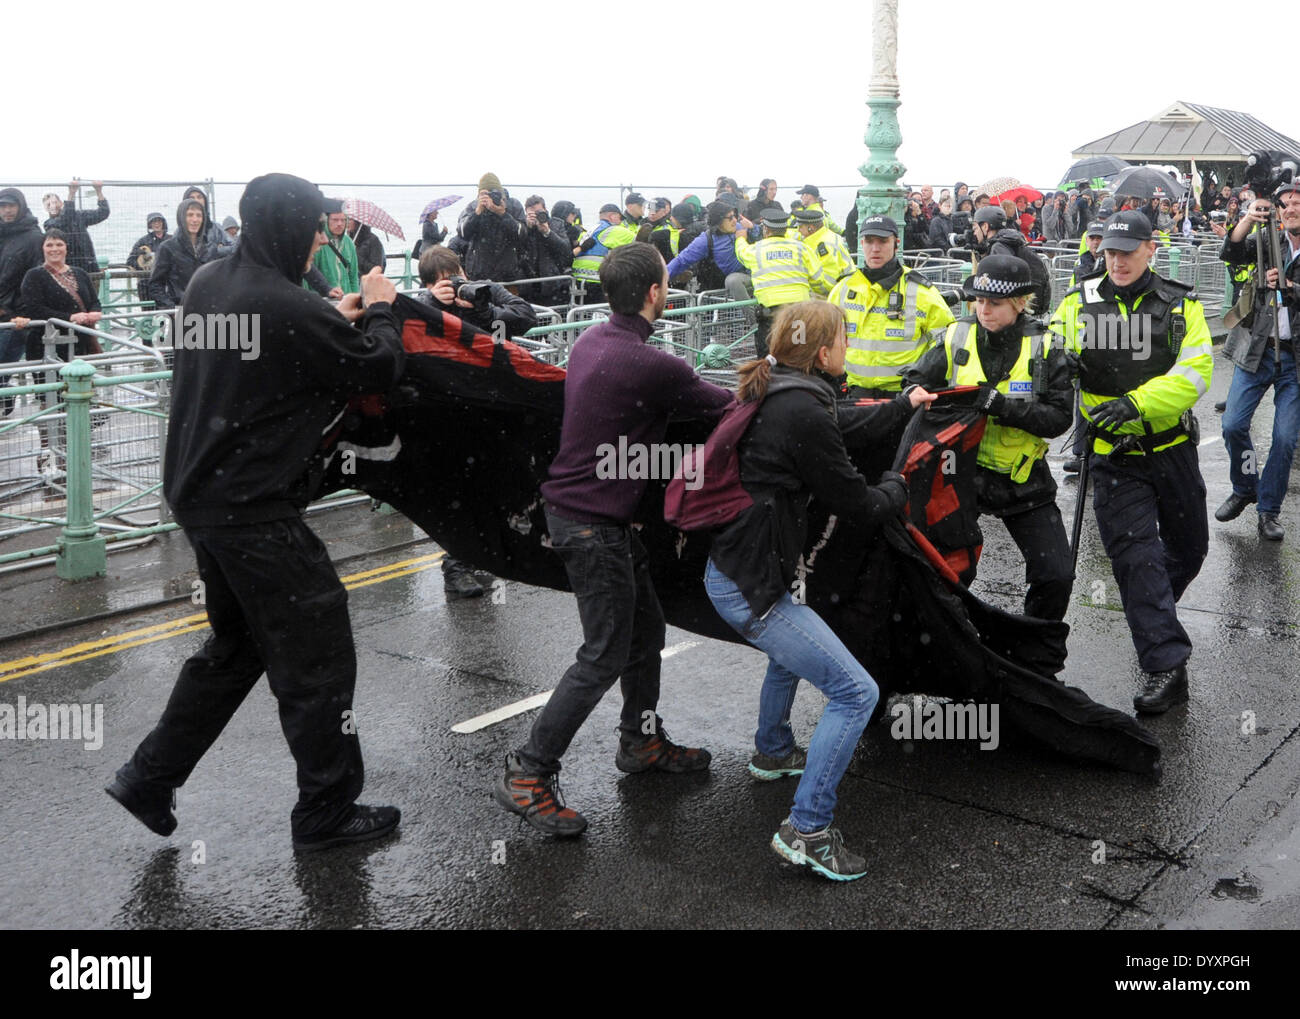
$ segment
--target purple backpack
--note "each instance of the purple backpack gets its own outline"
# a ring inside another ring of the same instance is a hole
[[[726,408],[720,421],[702,448],[687,451],[665,492],[664,517],[668,523],[684,531],[699,531],[719,528],[732,522],[754,503],[740,482],[738,446],[762,401],[754,400],[743,403],[733,402]],[[693,488],[687,488],[686,477],[689,473],[698,484]]]

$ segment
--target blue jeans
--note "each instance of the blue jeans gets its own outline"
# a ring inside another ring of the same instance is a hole
[[[1257,370],[1249,373],[1239,366],[1235,368],[1222,421],[1222,431],[1230,462],[1230,475],[1234,493],[1241,496],[1258,495],[1258,513],[1278,514],[1286,493],[1300,427],[1300,387],[1294,354],[1284,349],[1281,355],[1281,373],[1275,377],[1273,348],[1270,343],[1265,349]],[[1256,460],[1250,433],[1251,420],[1260,401],[1270,386],[1274,391],[1274,416],[1271,445],[1262,473]]]
[[[711,559],[706,566],[705,581],[707,593],[718,614],[750,643],[770,656],[761,692],[756,745],[759,752],[778,759],[786,756],[796,747],[789,717],[800,676],[806,679],[830,699],[810,741],[806,768],[798,785],[790,817],[795,829],[806,834],[822,830],[832,822],[838,785],[852,758],[854,750],[880,696],[876,683],[822,619],[810,607],[795,604],[787,592],[761,619],[755,616],[737,585],[717,569]]]

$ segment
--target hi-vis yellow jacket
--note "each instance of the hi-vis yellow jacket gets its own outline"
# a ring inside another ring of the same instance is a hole
[[[844,310],[848,343],[845,366],[849,385],[896,392],[901,390],[903,371],[918,360],[930,344],[930,333],[951,325],[954,317],[939,292],[911,270],[902,268],[896,280],[874,284],[859,270],[839,282],[831,291],[828,300]]]
[[[812,288],[824,295],[829,292],[831,285],[809,247],[798,237],[765,237],[753,245],[738,231],[735,243],[735,252],[738,260],[751,274],[755,299],[764,307],[773,307],[809,299]]]
[[[1210,389],[1213,362],[1211,339],[1201,304],[1189,286],[1152,274],[1152,284],[1130,303],[1118,299],[1108,274],[1084,279],[1078,287],[1070,290],[1052,317],[1049,328],[1060,336],[1068,349],[1081,356],[1080,403],[1084,417],[1091,421],[1091,411],[1097,404],[1128,395],[1141,415],[1110,433],[1101,433],[1093,444],[1097,454],[1107,455],[1115,447],[1113,442],[1099,436],[1157,436],[1157,441],[1150,443],[1152,453],[1187,441],[1188,435],[1177,430],[1182,416]],[[1146,451],[1140,449],[1129,450],[1135,456]]]

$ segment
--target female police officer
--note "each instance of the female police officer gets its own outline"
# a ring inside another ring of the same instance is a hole
[[[967,279],[963,292],[975,305],[976,312],[949,325],[938,342],[905,375],[905,386],[920,385],[929,390],[953,386],[978,385],[977,407],[990,417],[977,454],[976,489],[980,511],[1000,517],[1025,557],[1028,588],[1024,606],[1026,616],[1056,620],[1064,618],[1073,582],[1072,558],[1061,515],[1055,503],[1056,485],[1044,457],[1050,438],[1064,433],[1071,425],[1073,393],[1068,365],[1063,351],[1028,313],[1035,284],[1027,265],[1019,257],[993,253],[980,261],[977,273]]]

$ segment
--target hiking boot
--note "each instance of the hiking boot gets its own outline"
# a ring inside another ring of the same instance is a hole
[[[1278,521],[1277,514],[1267,513],[1259,513],[1258,532],[1261,538],[1271,541],[1283,541],[1285,531]]]
[[[747,768],[753,777],[761,781],[772,781],[788,776],[798,776],[804,772],[807,758],[806,751],[795,746],[791,753],[782,758],[775,758],[756,751]]]
[[[694,772],[707,769],[711,761],[711,752],[701,748],[691,748],[672,743],[660,724],[657,732],[646,737],[630,737],[624,733],[620,733],[620,743],[615,762],[617,769],[630,774],[643,772],[651,769],[674,773]]]
[[[587,826],[587,821],[582,815],[565,805],[559,787],[557,774],[529,774],[516,753],[507,755],[504,773],[492,786],[493,799],[508,811],[520,815],[528,824],[542,832],[560,837],[573,837],[581,834]]]
[[[305,852],[319,851],[337,846],[374,840],[391,834],[397,827],[401,817],[399,808],[388,806],[373,806],[353,804],[350,813],[344,821],[329,830],[302,837],[294,836],[292,845],[296,851]]]
[[[105,787],[105,792],[120,804],[152,831],[163,837],[169,836],[177,827],[177,820],[172,811],[175,805],[175,792],[169,796],[151,796],[144,793],[136,786],[129,784],[117,775],[111,783]]]
[[[1175,704],[1188,700],[1188,684],[1185,664],[1169,670],[1145,674],[1145,682],[1143,692],[1134,697],[1133,703],[1136,710],[1143,713],[1154,714],[1163,713]]]
[[[1064,473],[1071,474],[1079,474],[1081,470],[1081,459],[1078,457],[1070,457],[1064,461],[1063,466]]]
[[[771,847],[782,858],[798,866],[809,866],[817,873],[831,880],[848,881],[863,877],[867,872],[865,859],[847,849],[844,845],[842,834],[836,828],[826,828],[819,832],[805,834],[798,832],[787,817],[773,837]]]
[[[1214,515],[1216,520],[1223,522],[1231,521],[1241,514],[1247,506],[1256,502],[1258,497],[1254,494],[1245,496],[1233,492],[1228,497],[1216,510]]]
[[[479,582],[471,570],[458,561],[446,559],[442,568],[445,596],[448,601],[481,597],[485,593],[485,589]]]

